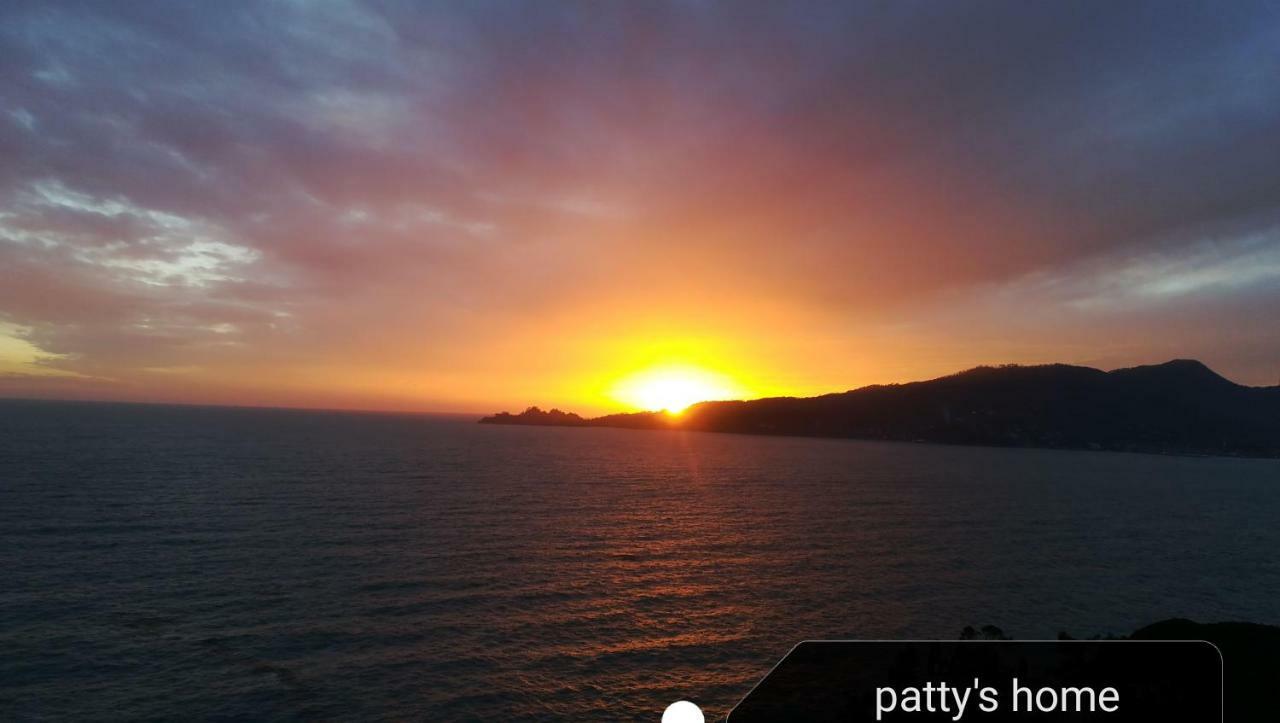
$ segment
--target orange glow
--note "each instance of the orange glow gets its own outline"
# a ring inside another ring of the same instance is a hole
[[[650,369],[625,377],[614,387],[612,396],[619,401],[638,409],[652,411],[664,411],[677,416],[692,404],[703,401],[738,399],[748,396],[745,389],[729,377],[694,366],[670,365]]]

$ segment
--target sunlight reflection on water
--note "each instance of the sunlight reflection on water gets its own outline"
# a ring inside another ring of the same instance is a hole
[[[494,427],[430,417],[1,402],[0,477],[3,481],[0,559],[8,581],[0,593],[0,714],[13,717],[192,717],[656,720],[675,699],[693,700],[715,721],[794,643],[805,638],[955,637],[964,625],[993,623],[1022,638],[1123,631],[1169,616],[1280,623],[1278,546],[1280,463],[595,429]]]

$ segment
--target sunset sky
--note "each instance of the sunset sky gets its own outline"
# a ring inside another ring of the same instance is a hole
[[[17,2],[0,4],[0,396],[484,412],[536,404],[593,413],[642,407],[645,374],[686,374],[728,396],[808,394],[925,378],[985,363],[1062,361],[1110,368],[1193,356],[1242,384],[1280,382],[1280,6],[1273,3],[1075,2],[656,3],[328,2]]]

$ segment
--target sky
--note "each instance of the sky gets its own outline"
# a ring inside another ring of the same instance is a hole
[[[380,409],[485,412],[536,404],[595,414],[641,406],[628,387],[665,369],[699,375],[724,396],[806,395],[932,377],[981,364],[1064,362],[1110,368],[1196,357],[1238,383],[1274,385],[1280,373],[1280,3],[1138,2],[587,3],[258,1],[85,3],[13,0],[0,4],[0,396]]]

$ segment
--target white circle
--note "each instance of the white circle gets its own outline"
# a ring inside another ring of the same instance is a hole
[[[682,700],[671,704],[667,707],[662,716],[661,723],[705,723],[705,718],[700,708],[692,702]]]

